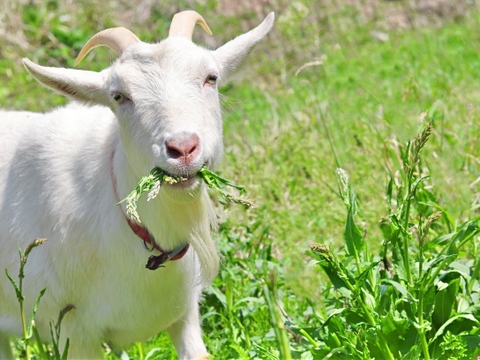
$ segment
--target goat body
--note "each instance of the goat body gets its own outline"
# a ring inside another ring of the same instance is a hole
[[[121,347],[147,339],[163,330],[168,332],[181,359],[208,357],[199,325],[198,304],[201,292],[212,280],[218,271],[219,257],[210,233],[215,224],[215,215],[204,184],[195,175],[204,164],[213,169],[219,163],[223,150],[221,113],[216,82],[226,82],[252,47],[268,33],[274,23],[272,13],[258,27],[212,51],[197,46],[184,36],[172,36],[157,44],[133,43],[121,51],[119,59],[108,68],[100,72],[42,67],[24,59],[25,68],[41,83],[77,101],[44,114],[25,112],[0,111],[0,269],[14,275],[19,269],[18,247],[23,249],[36,238],[48,238],[47,242],[33,250],[26,265],[23,286],[26,309],[30,309],[42,288],[47,289],[36,314],[36,324],[44,340],[49,338],[49,324],[57,319],[61,310],[73,306],[62,321],[61,344],[68,338],[70,342],[69,358],[102,358],[101,343],[107,341]],[[162,249],[169,251],[187,244],[192,245],[181,259],[168,262],[154,272],[144,267],[149,255],[126,221],[123,209],[115,204],[135,187],[138,180],[156,166],[174,175],[181,175],[189,179],[181,184],[163,186],[156,198],[149,202],[141,200],[137,209],[143,224]],[[15,291],[5,276],[0,276],[0,359],[12,357],[6,337],[10,335],[21,335],[21,323]]]

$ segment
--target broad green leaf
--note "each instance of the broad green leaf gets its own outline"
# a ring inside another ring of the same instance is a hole
[[[389,279],[382,279],[381,282],[382,283],[390,285],[400,292],[400,294],[410,302],[418,302],[418,299],[413,296],[403,285],[396,281]]]
[[[406,280],[407,277],[405,267],[404,255],[402,249],[402,244],[401,240],[402,232],[400,224],[396,223],[397,229],[393,233],[391,237],[392,264],[396,275],[402,280]],[[396,222],[398,220],[394,217],[392,217]]]
[[[394,179],[392,178],[391,177],[388,183],[386,193],[387,199],[387,203],[389,207],[390,211],[392,211],[392,199],[393,189]]]
[[[459,335],[466,341],[468,348],[472,350],[476,350],[476,354],[474,355],[479,355],[480,353],[480,335],[474,335],[464,334]]]
[[[433,319],[436,324],[441,325],[445,323],[449,319],[451,314],[454,310],[459,287],[460,287],[460,280],[458,278],[448,283],[446,287],[436,293],[435,298],[435,305],[433,315]]]
[[[214,295],[220,302],[225,308],[227,305],[225,294],[219,289],[215,286],[212,286],[208,288],[207,292],[208,292]]]
[[[401,333],[409,327],[409,323],[408,319],[402,316],[396,311],[392,311],[385,316],[381,317],[382,332],[387,335],[394,332],[399,332]]]
[[[468,221],[460,225],[454,233],[447,235],[449,238],[449,246],[445,247],[441,252],[441,255],[448,254],[458,254],[458,246],[461,246],[471,239],[480,232],[479,223],[480,217]]]
[[[355,284],[355,280],[353,276],[350,272],[342,263],[337,260],[331,252],[327,249],[322,250],[306,252],[318,260],[317,265],[319,265],[325,272],[336,289],[345,288],[350,292],[354,290],[353,285]]]
[[[347,309],[343,307],[339,309],[334,309],[334,310],[328,313],[328,318],[325,320],[324,325],[326,325],[330,323],[332,323],[338,326],[339,329],[343,329],[345,326],[345,324],[341,323],[337,324],[336,321],[338,321],[338,319],[337,315],[339,315],[348,310]]]
[[[435,309],[435,298],[437,291],[436,292],[436,287],[434,286],[423,287],[421,282],[420,284],[420,288],[417,290],[423,292],[423,301],[424,317],[427,319],[431,319],[433,313]]]
[[[365,281],[367,278],[371,270],[378,266],[382,261],[383,260],[378,260],[380,261],[373,262],[369,264],[367,268],[364,269],[362,273],[358,276],[356,278],[356,282],[357,286],[362,286],[362,288],[365,284]]]
[[[392,234],[395,229],[391,221],[388,217],[385,217],[381,219],[380,224],[380,228],[382,232],[384,239],[388,240],[391,238]]]
[[[462,321],[466,321],[471,322],[472,327],[474,325],[478,327],[480,325],[480,321],[479,321],[471,314],[459,314],[450,318],[446,321],[444,323],[437,331],[434,336],[431,340],[431,342],[434,342],[439,336],[443,335],[446,329],[450,326],[456,322]]]
[[[468,286],[469,292],[473,292],[475,286],[480,287],[480,282],[477,280],[475,279],[480,279],[480,260],[477,258],[476,264],[474,266],[473,273],[472,271],[471,279],[469,282]]]
[[[347,287],[346,283],[338,273],[337,269],[329,262],[325,260],[317,263],[325,272],[333,285],[336,289],[342,288],[343,287]]]
[[[450,242],[453,237],[454,237],[456,233],[451,233],[442,235],[435,238],[429,241],[428,241],[426,245],[428,250],[434,251],[437,246],[443,246],[449,242]]]
[[[423,281],[427,281],[431,283],[432,282],[431,273],[438,265],[445,266],[449,264],[454,261],[457,257],[457,255],[455,254],[451,254],[449,255],[441,255],[437,256],[431,260],[424,263],[424,268],[423,266],[424,274],[422,280]]]
[[[375,298],[365,287],[361,287],[361,292],[363,295],[363,299],[366,305],[373,311],[375,311],[376,307],[376,303]]]
[[[422,351],[420,347],[416,345],[413,345],[407,354],[405,354],[402,358],[402,360],[416,360],[421,359],[421,355]]]
[[[479,221],[480,221],[480,217],[477,217],[473,219],[468,221],[461,225],[459,230],[457,232],[457,236],[456,236],[458,243],[462,243],[476,235],[480,232]]]
[[[384,284],[380,283],[378,286],[379,292],[379,296],[376,301],[377,301],[376,311],[381,315],[387,314],[391,313],[393,305],[396,299],[396,293],[394,288],[388,284]]]
[[[344,237],[346,244],[348,255],[355,257],[359,256],[360,252],[365,248],[365,244],[362,233],[355,223],[354,216],[354,208],[355,207],[351,206],[348,212],[347,217],[345,228]]]
[[[468,284],[470,282],[472,278],[471,273],[471,268],[473,265],[473,261],[468,262],[460,260],[461,261],[455,261],[453,262],[449,265],[451,269],[453,269],[459,273],[465,280]],[[480,261],[477,261],[477,263],[480,263]]]

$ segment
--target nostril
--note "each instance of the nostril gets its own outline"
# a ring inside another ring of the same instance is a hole
[[[174,159],[178,159],[183,158],[184,161],[191,161],[197,156],[199,147],[199,139],[197,135],[194,134],[187,137],[184,136],[166,141],[166,148],[167,154],[170,158]]]
[[[182,155],[182,154],[176,147],[167,144],[167,154],[170,158],[177,159],[181,157]]]

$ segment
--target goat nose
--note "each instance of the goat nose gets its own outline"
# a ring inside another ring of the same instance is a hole
[[[192,134],[187,136],[182,136],[175,138],[166,141],[166,146],[167,154],[170,158],[183,161],[183,162],[187,163],[193,160],[199,155],[200,149],[199,139],[196,134]]]

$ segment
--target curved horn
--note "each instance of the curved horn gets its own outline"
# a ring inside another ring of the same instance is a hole
[[[193,30],[196,24],[200,24],[205,31],[210,35],[212,35],[211,31],[207,24],[201,15],[194,11],[188,10],[175,14],[172,20],[169,31],[169,37],[176,36],[180,36],[188,38],[190,41],[192,38]]]
[[[74,62],[74,66],[78,65],[83,58],[95,47],[104,46],[108,47],[113,50],[119,55],[126,49],[136,42],[140,42],[139,38],[129,30],[123,27],[117,27],[104,30],[98,33],[91,38],[85,45],[82,49]]]

